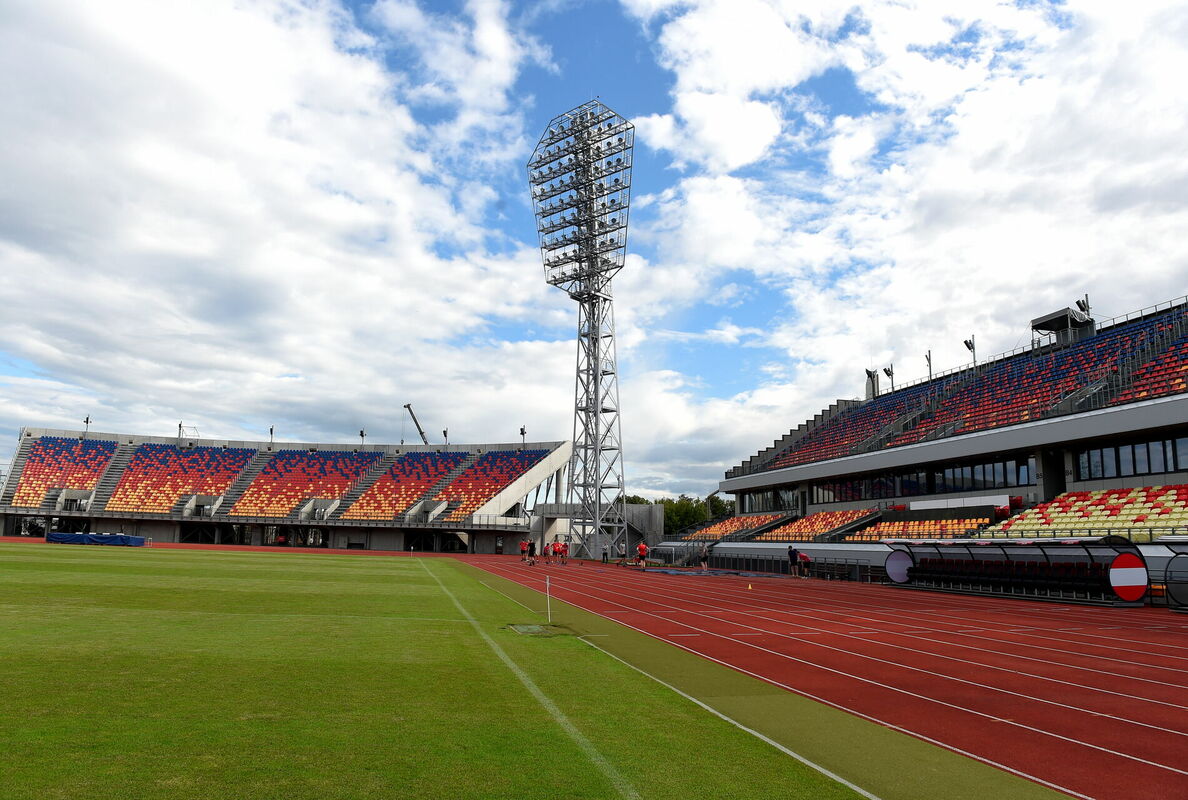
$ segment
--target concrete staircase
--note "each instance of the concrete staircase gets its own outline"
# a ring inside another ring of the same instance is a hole
[[[219,504],[217,511],[218,516],[226,516],[274,455],[274,451],[257,451],[230,487]]]
[[[90,508],[94,511],[103,511],[137,447],[136,445],[120,444],[96,485]]]
[[[5,481],[0,497],[0,505],[11,505],[24,466],[28,458],[29,452],[33,439],[22,438]]]
[[[457,466],[421,495],[409,508],[417,508],[421,502],[435,499],[440,492],[480,458],[478,453],[470,453]],[[444,517],[458,506],[452,503],[438,518]],[[409,522],[409,514],[405,513],[401,518]]]
[[[40,510],[52,512],[56,510],[58,499],[63,491],[61,488],[48,489],[39,507]]]
[[[338,505],[330,515],[329,519],[340,519],[345,511],[365,493],[381,476],[385,474],[402,454],[396,453],[387,453],[372,466],[364,474],[341,498]]]
[[[1173,320],[1169,329],[1156,332],[1141,346],[1128,353],[1118,361],[1115,370],[1109,370],[1101,377],[1064,400],[1048,413],[1051,415],[1092,410],[1107,405],[1120,395],[1131,383],[1131,378],[1135,372],[1165,352],[1188,334],[1188,312],[1182,312]]]
[[[861,401],[840,399],[827,408],[778,439],[770,446],[758,452],[737,466],[727,471],[725,476],[729,478],[764,471],[775,458],[815,430],[850,408],[861,405]]]

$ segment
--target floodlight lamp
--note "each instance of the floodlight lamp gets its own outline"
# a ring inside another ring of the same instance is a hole
[[[888,367],[883,369],[884,374],[886,374],[889,378],[893,377],[894,373],[893,368]]]
[[[1086,300],[1078,299],[1075,304],[1082,313],[1089,314],[1089,306]]]
[[[970,339],[963,340],[964,345],[969,351],[973,352],[974,348],[974,343],[972,338]]]

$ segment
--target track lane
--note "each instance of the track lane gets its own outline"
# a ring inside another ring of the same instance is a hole
[[[818,582],[792,583],[785,579],[723,579],[631,573],[625,570],[587,567],[552,569],[555,596],[773,683],[864,716],[1012,769],[1020,763],[1041,769],[1023,770],[1033,777],[1075,789],[1078,784],[1087,796],[1126,797],[1137,769],[1168,772],[1155,756],[1177,755],[1160,744],[1136,750],[1149,758],[1113,752],[1124,747],[1133,753],[1145,733],[1176,741],[1183,733],[1162,733],[1144,725],[1171,728],[1180,718],[1148,715],[1160,702],[1176,706],[1172,697],[1144,697],[1142,719],[1114,722],[1129,732],[1119,738],[1110,732],[1104,745],[1065,736],[1049,724],[1054,716],[1136,713],[1116,705],[1127,698],[1096,690],[1103,687],[1069,687],[1086,710],[1069,711],[1006,694],[1022,704],[1045,707],[1043,713],[1022,710],[1036,725],[1015,717],[1016,709],[997,701],[988,708],[965,708],[948,697],[981,706],[985,696],[1010,687],[990,686],[985,675],[931,674],[942,672],[932,663],[926,669],[906,661],[901,651],[873,638],[886,615],[872,614],[873,596],[841,592],[834,586],[818,592],[796,591],[822,606],[848,601],[852,613],[795,607],[785,597],[799,586],[821,586]],[[918,600],[899,612],[925,611],[922,620],[941,626],[928,630],[928,637],[957,636],[962,629],[1007,626],[1023,621],[1017,611],[988,621],[931,617]],[[518,562],[497,559],[482,561],[475,564],[534,588],[542,588],[544,570],[517,567]],[[919,657],[956,666],[962,662],[925,651],[908,631],[919,622],[901,617],[899,640],[908,639]],[[1147,777],[1147,786],[1165,788],[1171,797],[1184,788],[1182,771]],[[964,664],[969,671],[1008,672],[1009,652],[984,665]],[[1061,670],[1052,653],[1048,665],[1033,657],[1022,669]],[[905,699],[936,691],[938,681],[947,687],[944,698]],[[904,664],[887,667],[882,653],[898,653]],[[1084,725],[1065,721],[1055,725],[1079,733]],[[807,622],[805,615],[828,614],[828,622]],[[1100,777],[1107,771],[1128,777],[1122,782]],[[1052,779],[1044,770],[1059,772],[1073,783]],[[964,649],[967,662],[975,645],[965,644],[946,652]],[[830,636],[846,642],[843,648],[829,643]],[[880,594],[879,601],[908,593]],[[1093,673],[1086,667],[1076,674],[1082,678]],[[913,706],[922,702],[930,707],[927,712]],[[1068,618],[1044,620],[1053,626]],[[747,582],[761,588],[747,591]],[[983,722],[971,725],[971,715]]]

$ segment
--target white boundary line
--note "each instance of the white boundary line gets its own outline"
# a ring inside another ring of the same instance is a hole
[[[560,709],[537,685],[528,675],[481,626],[435,573],[430,570],[424,560],[420,560],[421,566],[437,583],[443,592],[467,620],[475,631],[549,714],[558,725],[585,754],[610,782],[620,796],[629,800],[642,800],[636,790]]]
[[[483,581],[479,581],[480,584],[497,593],[535,614],[542,616],[543,612],[533,609],[525,604],[502,591],[490,585]]]
[[[581,641],[665,687],[705,710],[745,732],[757,738],[828,778],[845,786],[860,795],[871,800],[881,800],[879,797],[856,785],[826,768],[791,750],[778,742],[755,730],[746,726],[695,697],[685,692],[583,637],[578,637]]]
[[[678,623],[682,627],[704,633],[791,661],[850,678],[858,681],[959,711],[1102,752],[1179,774],[1188,775],[1187,771],[1125,753],[1115,748],[1104,747],[985,712],[979,711],[868,678],[767,648],[687,623]],[[986,758],[968,752],[891,723],[886,722],[787,685],[772,678],[720,660],[681,643],[656,634],[651,634],[632,624],[620,621],[625,626],[708,659],[810,698],[877,722],[942,746],[1076,796],[1085,797],[1070,790]],[[653,612],[631,609],[622,603],[603,597],[598,597],[576,588],[569,588],[571,592],[618,606],[638,615],[660,617]],[[667,604],[620,592],[619,597],[635,599],[662,606]],[[672,600],[672,596],[653,589],[651,593]],[[572,584],[587,589],[594,588],[574,579]],[[629,585],[621,581],[615,581],[621,590]],[[635,584],[629,584],[636,591],[648,592]],[[608,584],[601,584],[598,588],[607,589]],[[698,616],[707,616],[698,612],[690,612]],[[591,612],[601,616],[601,612]]]

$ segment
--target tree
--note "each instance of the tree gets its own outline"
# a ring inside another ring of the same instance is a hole
[[[735,505],[733,500],[724,500],[718,495],[714,495],[709,498],[710,515],[711,519],[734,514],[734,509]]]

